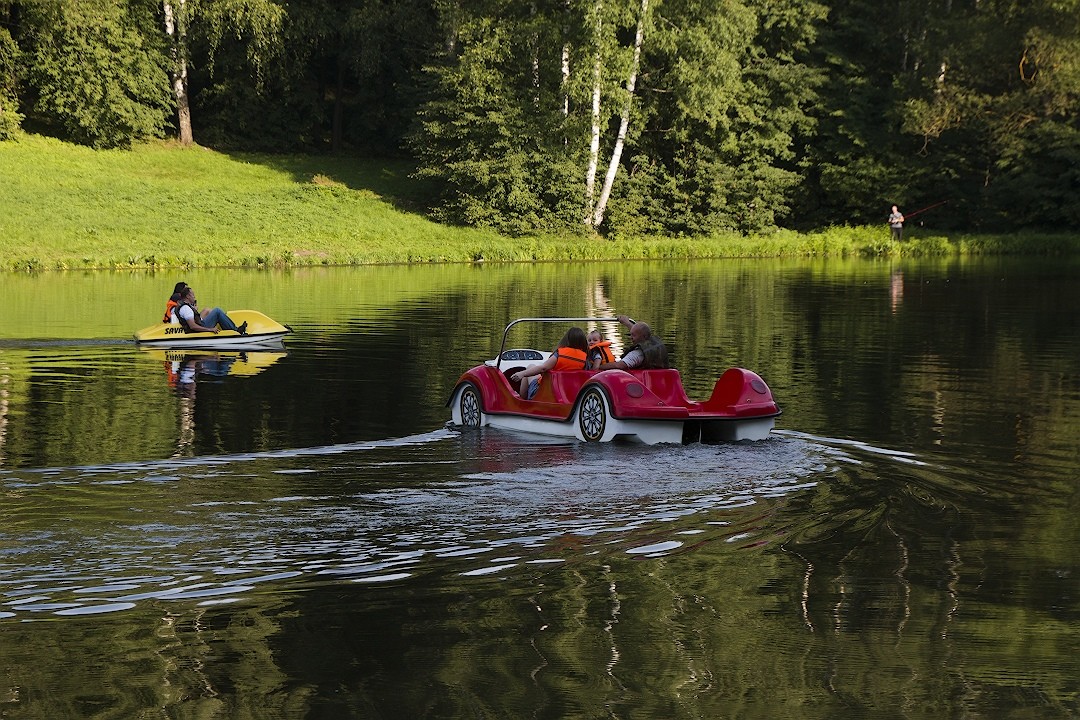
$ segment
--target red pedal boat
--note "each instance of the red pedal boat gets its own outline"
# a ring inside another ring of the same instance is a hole
[[[546,359],[550,353],[532,349],[506,349],[506,337],[513,326],[521,322],[566,323],[618,323],[616,318],[522,318],[507,324],[498,356],[463,373],[448,402],[454,424],[467,427],[487,426],[593,442],[605,442],[622,439],[649,444],[761,440],[768,436],[781,412],[765,382],[754,372],[740,368],[727,369],[717,381],[709,399],[700,403],[686,397],[678,369],[618,370],[577,370],[546,373],[533,399],[522,399],[510,377],[516,372]]]

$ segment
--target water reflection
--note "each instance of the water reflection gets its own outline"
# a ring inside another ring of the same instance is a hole
[[[149,357],[161,362],[164,368],[168,385],[176,390],[179,386],[193,384],[197,374],[215,378],[254,376],[264,371],[286,355],[286,351],[206,351],[170,350],[139,347],[140,351]]]
[[[897,312],[903,301],[904,284],[903,271],[898,268],[894,268],[891,273],[889,290],[890,306],[893,313]]]
[[[220,382],[227,377],[249,377],[261,373],[287,354],[283,351],[206,351],[172,350],[139,347],[144,354],[162,363],[167,384],[175,393],[179,400],[177,410],[178,430],[175,450],[172,458],[195,455],[196,419],[196,400],[197,382]]]

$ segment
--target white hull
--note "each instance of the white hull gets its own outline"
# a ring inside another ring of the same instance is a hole
[[[173,336],[161,339],[137,341],[139,346],[170,349],[217,350],[261,350],[282,349],[284,345],[284,338],[287,332],[239,336],[238,335],[218,336],[211,333],[199,333]]]
[[[646,420],[611,418],[609,409],[602,435],[597,439],[601,442],[623,440],[650,445],[664,443],[680,444],[684,442],[684,431],[687,424],[699,423],[708,427],[702,434],[702,441],[723,441],[762,440],[768,437],[775,424],[774,417],[698,421]],[[508,413],[492,414],[480,412],[479,417],[479,426],[568,439],[586,440],[581,431],[580,405],[568,421],[560,421]],[[460,426],[468,424],[463,421],[460,399],[461,388],[455,394],[450,403],[453,424]]]

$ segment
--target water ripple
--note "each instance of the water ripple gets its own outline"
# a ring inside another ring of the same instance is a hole
[[[548,443],[539,446],[498,432],[466,436],[444,429],[411,437],[316,448],[145,463],[13,471],[0,474],[0,490],[17,493],[0,512],[0,618],[31,619],[39,615],[80,616],[124,611],[142,603],[210,603],[242,601],[258,588],[282,589],[328,582],[397,583],[433,573],[482,580],[544,569],[598,553],[620,553],[645,560],[689,551],[711,541],[752,547],[772,540],[760,520],[778,501],[813,487],[821,467],[841,462],[842,450],[805,437],[789,436],[749,445],[658,447]]]

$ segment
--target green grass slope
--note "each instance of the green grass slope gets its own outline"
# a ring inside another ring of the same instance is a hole
[[[35,135],[26,135],[0,144],[0,270],[43,269],[334,265],[393,263],[830,255],[946,254],[954,252],[1009,252],[1016,242],[982,238],[918,238],[899,246],[889,242],[887,228],[836,228],[808,235],[787,232],[751,237],[732,235],[703,238],[635,238],[613,241],[581,236],[508,238],[488,230],[452,227],[433,222],[423,215],[424,186],[409,177],[410,167],[402,163],[321,157],[230,154],[157,142],[128,150],[95,150]],[[1078,249],[1077,238],[1040,238],[1027,241],[1026,252],[1069,252]]]

